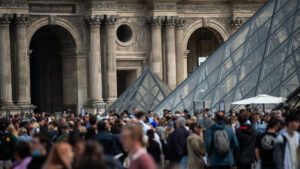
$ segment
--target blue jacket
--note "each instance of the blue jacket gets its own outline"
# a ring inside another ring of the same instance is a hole
[[[224,121],[220,121],[218,122],[217,122],[210,128],[206,131],[205,140],[205,144],[209,159],[210,159],[210,165],[213,166],[225,166],[234,165],[234,160],[233,149],[239,148],[238,147],[238,141],[236,136],[233,131],[231,127],[226,126],[225,122]],[[214,138],[214,132],[220,129],[225,129],[226,133],[227,132],[230,142],[231,149],[228,154],[224,155],[221,155],[217,154],[217,150],[215,150],[213,136]]]

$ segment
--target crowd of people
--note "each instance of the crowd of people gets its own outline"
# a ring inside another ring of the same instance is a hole
[[[177,111],[173,113],[165,109],[162,117],[150,111],[146,113],[135,108],[131,112],[125,111],[120,114],[113,110],[106,114],[87,114],[79,115],[63,112],[60,117],[50,113],[25,113],[0,118],[0,169],[121,169],[125,168],[132,169],[149,169],[168,168],[191,169],[204,169],[208,168],[215,169],[300,169],[300,148],[299,121],[300,109],[292,110],[287,107],[262,113],[248,106],[238,111],[231,110],[227,113],[222,111],[212,112],[208,109],[204,109],[192,115],[186,110],[182,112]]]

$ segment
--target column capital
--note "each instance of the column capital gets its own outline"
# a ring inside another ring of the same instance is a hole
[[[181,17],[177,18],[175,22],[176,22],[176,28],[178,29],[182,29],[186,23],[186,19]]]
[[[86,16],[85,19],[86,23],[90,26],[99,26],[101,23],[104,17],[105,16],[99,15],[95,15],[91,16]]]
[[[176,24],[176,21],[178,17],[174,16],[167,16],[165,22],[165,26],[166,24],[167,28],[174,28]]]
[[[118,22],[119,18],[119,16],[117,15],[109,15],[107,16],[106,16],[104,21],[107,26],[113,26]]]
[[[17,14],[15,18],[15,24],[18,25],[26,25],[28,20],[29,16],[28,14]]]
[[[10,24],[13,17],[13,15],[11,14],[0,14],[0,25],[9,25]]]
[[[165,21],[165,17],[163,16],[153,16],[148,18],[148,23],[153,27],[161,27],[164,21]]]

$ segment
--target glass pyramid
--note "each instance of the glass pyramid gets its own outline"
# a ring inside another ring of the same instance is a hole
[[[228,110],[232,101],[248,98],[260,94],[267,94],[277,96],[286,97],[298,87],[300,82],[300,4],[300,0],[270,0],[214,53],[209,57],[207,61],[203,64],[194,72],[154,109],[154,112],[160,114],[165,109],[169,109],[173,112],[176,110],[182,111],[186,109],[192,113],[198,108],[205,107],[218,110],[220,101],[225,104],[226,111]]]
[[[119,96],[118,98],[108,109],[107,111],[111,110],[115,110],[119,113],[121,113],[125,110],[131,111],[136,106],[139,110],[147,112],[148,111],[152,111],[165,97],[169,95],[171,91],[167,85],[159,78],[148,68],[147,69]]]

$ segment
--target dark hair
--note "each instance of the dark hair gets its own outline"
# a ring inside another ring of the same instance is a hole
[[[21,141],[22,142],[17,142],[15,149],[15,151],[18,155],[19,157],[23,159],[31,155],[30,150],[30,149],[29,145],[25,142]]]
[[[154,138],[154,131],[151,129],[149,129],[146,134],[147,134],[149,140],[153,140]]]
[[[140,111],[136,113],[135,116],[138,120],[142,118],[145,114],[145,112],[141,111]]]
[[[91,125],[95,125],[97,121],[97,119],[95,115],[90,115],[89,118],[89,122]]]
[[[190,131],[191,129],[194,133],[195,132],[195,128],[200,128],[201,129],[202,128],[200,123],[191,123],[189,129],[190,127]]]
[[[97,125],[98,131],[105,131],[106,129],[106,125],[105,121],[101,120],[102,121],[99,121]]]
[[[46,147],[48,153],[51,147],[51,144],[50,139],[47,133],[45,133],[47,132],[42,130],[38,133],[36,133],[32,136],[35,137],[39,138],[39,142],[42,144],[46,144]]]
[[[287,125],[291,122],[299,121],[299,117],[297,115],[293,114],[290,114],[286,116],[285,121],[286,125],[289,126]]]
[[[87,130],[86,134],[85,135],[85,139],[87,140],[92,138],[96,133],[95,128],[91,127],[90,126]]]
[[[280,124],[280,120],[274,117],[271,117],[271,118],[268,123],[267,128],[268,129],[272,128],[277,125]]]
[[[9,121],[5,118],[1,118],[0,121],[0,131],[5,131],[7,128],[9,124]]]
[[[238,117],[238,121],[241,123],[244,123],[248,121],[246,120],[248,120],[250,116],[250,112],[244,110],[240,112]]]
[[[225,116],[225,112],[221,111],[218,111],[215,116],[216,121],[224,120]],[[220,114],[221,112],[222,114],[223,115]]]

